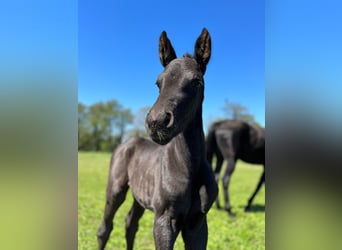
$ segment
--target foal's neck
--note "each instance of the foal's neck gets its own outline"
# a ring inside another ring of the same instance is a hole
[[[196,113],[196,114],[194,118],[189,124],[187,128],[182,132],[187,142],[191,144],[195,144],[196,142],[196,145],[201,146],[198,148],[203,148],[203,150],[205,145],[204,142],[203,122],[202,119],[202,107],[200,107]]]
[[[161,168],[161,176],[172,176],[180,182],[184,182],[183,186],[187,187],[188,184],[193,183],[194,180],[198,180],[198,174],[205,159],[205,149],[203,128],[202,119],[202,108],[199,108],[195,116],[188,125],[187,128],[171,140],[168,144],[163,147],[163,154]]]
[[[191,161],[191,165],[197,165],[201,163],[205,156],[205,147],[203,127],[202,116],[202,106],[197,111],[195,116],[184,131],[179,134],[174,140],[175,150],[182,150],[187,152],[189,154],[182,154],[186,157],[189,157]]]

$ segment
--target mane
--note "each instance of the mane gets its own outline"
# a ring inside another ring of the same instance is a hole
[[[183,56],[183,57],[192,58],[194,57],[189,53],[185,53]]]

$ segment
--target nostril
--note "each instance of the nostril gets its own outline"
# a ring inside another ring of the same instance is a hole
[[[152,130],[156,128],[157,124],[156,125],[156,121],[154,121],[150,115],[147,115],[145,122],[145,127],[148,129],[152,129]]]
[[[167,128],[169,128],[173,125],[174,117],[172,113],[170,112],[166,112],[165,123]]]
[[[154,118],[148,114],[145,121],[145,125],[148,130],[154,131],[158,130],[172,127],[174,122],[174,117],[172,112],[166,111],[167,112],[159,113],[156,118]]]

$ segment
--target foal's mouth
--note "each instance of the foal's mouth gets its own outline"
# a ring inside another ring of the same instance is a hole
[[[149,112],[146,118],[145,125],[145,126],[149,135],[154,142],[160,145],[165,145],[170,142],[172,138],[176,136],[178,132],[177,128],[180,127],[174,121],[174,115],[170,112],[165,112],[153,119]]]
[[[172,140],[172,136],[170,136],[170,131],[167,129],[159,129],[157,130],[150,130],[149,133],[150,136],[153,141],[161,145],[165,145]]]
[[[158,144],[161,145],[165,145],[169,143],[174,137],[178,135],[178,129],[177,131],[178,125],[177,127],[175,123],[173,126],[167,128],[167,127],[160,128],[162,127],[156,128],[148,129],[148,133],[152,140]]]

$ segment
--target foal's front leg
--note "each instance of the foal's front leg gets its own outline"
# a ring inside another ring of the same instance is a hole
[[[172,250],[176,239],[178,235],[180,230],[178,226],[177,227],[176,219],[173,218],[165,213],[159,216],[157,214],[155,217],[154,223],[154,227],[153,231],[154,235],[155,246],[157,250]]]
[[[207,245],[208,235],[208,229],[207,225],[206,214],[200,213],[198,213],[190,217],[186,222],[182,230],[182,235],[184,243],[185,249],[186,250],[205,250]]]

